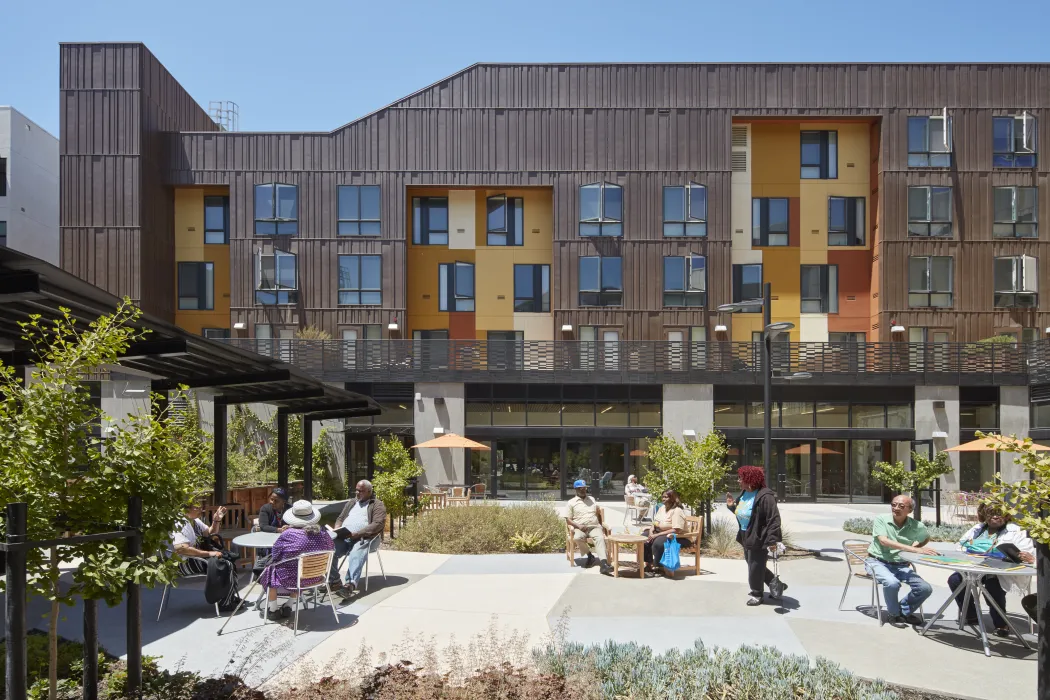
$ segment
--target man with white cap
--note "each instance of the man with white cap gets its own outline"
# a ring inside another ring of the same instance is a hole
[[[576,549],[587,555],[586,567],[592,567],[595,561],[595,557],[590,551],[587,539],[591,538],[594,542],[594,548],[597,552],[601,573],[610,575],[612,570],[608,563],[605,542],[605,529],[596,502],[593,497],[588,496],[586,482],[580,479],[573,482],[576,496],[569,500],[567,507],[567,522],[572,529]]]

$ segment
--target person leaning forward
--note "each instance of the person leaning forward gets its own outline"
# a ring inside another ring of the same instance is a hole
[[[593,497],[588,496],[586,482],[581,479],[574,482],[576,496],[569,500],[567,507],[567,522],[572,529],[575,543],[575,548],[587,555],[586,567],[593,566],[595,559],[587,542],[588,537],[594,540],[594,549],[598,555],[601,573],[609,575],[612,571],[607,559],[604,524],[599,513],[597,504]]]

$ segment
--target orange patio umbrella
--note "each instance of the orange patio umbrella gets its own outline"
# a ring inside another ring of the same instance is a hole
[[[413,446],[413,448],[466,448],[484,451],[490,451],[490,447],[454,433],[448,433]]]
[[[945,449],[944,452],[976,452],[997,451],[999,446],[1021,446],[1025,440],[996,434],[991,434],[986,437]],[[1050,447],[1033,443],[1032,448],[1037,451],[1050,451]]]
[[[790,454],[794,455],[803,454],[811,454],[810,445],[801,445],[786,450],[784,454]],[[840,455],[843,453],[823,446],[818,446],[816,452],[817,454],[826,455]]]

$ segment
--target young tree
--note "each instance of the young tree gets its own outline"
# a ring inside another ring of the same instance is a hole
[[[716,430],[709,433],[700,440],[681,443],[666,434],[647,441],[650,466],[643,480],[650,493],[657,497],[669,488],[675,490],[685,504],[691,507],[695,513],[699,513],[701,506],[708,506],[716,495],[716,488],[729,472],[730,466],[726,459],[728,451],[723,434]]]
[[[183,506],[208,480],[205,458],[208,445],[194,425],[150,413],[123,417],[102,437],[97,429],[112,420],[93,404],[85,377],[105,366],[116,364],[130,343],[146,336],[129,325],[142,313],[125,300],[113,315],[102,317],[85,328],[77,326],[68,309],[62,309],[62,318],[48,322],[36,316],[23,325],[23,338],[30,344],[39,362],[24,385],[14,368],[0,366],[0,485],[0,503],[29,502],[27,539],[42,540],[109,530],[126,523],[129,496],[142,497],[143,557],[128,559],[122,542],[95,542],[27,551],[28,584],[31,592],[52,601],[49,628],[51,654],[49,696],[55,698],[57,685],[57,627],[60,604],[71,605],[77,596],[117,604],[129,580],[149,586],[173,580],[178,566],[159,553],[180,519]],[[79,559],[81,563],[72,574],[72,586],[64,592],[59,586],[60,562]],[[156,396],[151,406],[159,412]]]
[[[900,461],[893,464],[886,462],[878,462],[872,472],[872,477],[897,493],[912,492],[915,504],[915,518],[921,521],[921,492],[930,486],[940,477],[953,471],[947,452],[939,452],[932,459],[919,452],[912,452],[912,462],[915,470],[910,470]]]
[[[374,459],[376,470],[372,480],[375,496],[383,502],[391,518],[407,515],[411,512],[412,504],[405,492],[412,478],[420,476],[424,470],[414,459],[411,453],[395,435],[379,439]]]

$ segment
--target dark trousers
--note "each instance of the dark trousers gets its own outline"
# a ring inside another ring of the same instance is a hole
[[[644,546],[644,558],[645,562],[658,564],[662,558],[666,541],[671,533],[659,534],[650,542],[646,542]]]
[[[987,575],[982,577],[982,582],[987,596],[995,601],[1005,613],[1006,607],[1006,593],[1003,589],[997,576]],[[989,611],[995,628],[1002,628],[1007,626],[1006,620],[989,604]],[[959,573],[953,573],[948,580],[949,587],[953,590],[962,583],[963,579]],[[977,614],[975,604],[971,596],[966,614],[967,619],[976,621]],[[965,596],[965,589],[956,596],[956,601],[961,610]]]
[[[774,575],[766,566],[769,554],[767,547],[756,549],[744,549],[744,557],[748,567],[748,579],[751,595],[757,597],[761,597],[764,585],[768,585],[773,579]]]

